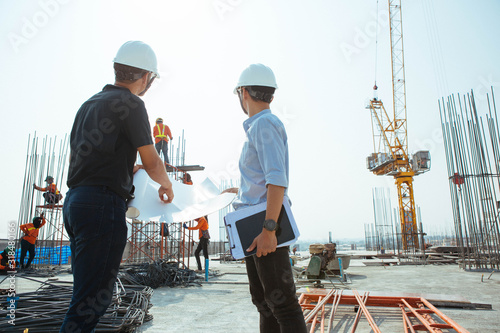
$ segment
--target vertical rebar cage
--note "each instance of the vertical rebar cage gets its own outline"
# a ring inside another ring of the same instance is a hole
[[[70,255],[69,241],[62,221],[62,201],[56,204],[47,204],[43,197],[43,193],[34,189],[34,184],[44,188],[46,176],[52,176],[59,192],[63,193],[66,165],[68,158],[68,139],[66,135],[61,140],[57,136],[51,137],[37,137],[35,132],[33,136],[29,135],[28,142],[26,160],[18,220],[16,252],[16,261],[20,261],[20,240],[23,235],[19,227],[20,225],[32,222],[33,218],[43,213],[47,222],[39,231],[39,235],[36,244],[36,256],[31,264],[39,266],[68,264]]]
[[[463,269],[500,269],[500,231],[499,222],[500,204],[498,200],[500,188],[500,169],[499,128],[493,89],[491,87],[491,94],[487,94],[487,104],[488,112],[481,116],[478,110],[473,91],[465,95],[451,95],[439,101],[440,115],[447,166],[457,246],[460,250]]]

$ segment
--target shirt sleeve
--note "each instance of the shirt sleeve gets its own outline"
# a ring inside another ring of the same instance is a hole
[[[138,148],[147,145],[153,144],[151,132],[151,128],[149,122],[146,109],[144,103],[139,97],[133,99],[134,104],[130,105],[130,111],[128,115],[124,120],[123,125],[124,130],[128,138],[134,147],[134,148]]]
[[[257,152],[258,159],[264,174],[266,186],[270,184],[287,188],[288,186],[288,182],[286,170],[286,157],[287,141],[286,132],[279,122],[269,118],[264,117],[256,122],[252,128],[252,140]]]
[[[199,222],[198,222],[196,226],[193,227],[189,227],[186,229],[191,230],[196,230],[200,229],[203,223]]]

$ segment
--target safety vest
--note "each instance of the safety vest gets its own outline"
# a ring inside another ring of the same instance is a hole
[[[35,228],[33,224],[31,223],[24,225],[21,226],[21,229],[25,234],[22,238],[34,245],[39,234],[39,228]]]
[[[59,191],[58,191],[55,183],[51,183],[53,184],[49,184],[51,185],[46,187],[46,191],[53,193],[57,194],[55,195],[59,194]]]
[[[158,133],[159,134],[154,137],[157,138],[164,139],[165,137],[167,142],[168,140],[168,135],[167,137],[164,133],[165,129],[165,125],[163,125],[163,129],[161,130],[160,131],[160,126],[161,125],[157,124]]]

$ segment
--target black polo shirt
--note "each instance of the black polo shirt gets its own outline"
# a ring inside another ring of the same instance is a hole
[[[92,185],[98,185],[107,186],[125,199],[129,199],[133,180],[133,167],[135,163],[137,154],[137,147],[153,144],[147,112],[143,100],[134,95],[126,88],[110,85],[106,85],[103,90],[92,97],[81,106],[75,118],[70,139],[71,154],[67,184],[69,188]]]

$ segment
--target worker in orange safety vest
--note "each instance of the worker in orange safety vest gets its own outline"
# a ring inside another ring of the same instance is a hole
[[[29,223],[21,225],[20,228],[24,235],[21,241],[21,254],[20,256],[21,268],[29,268],[29,267],[35,256],[35,245],[37,238],[39,234],[39,229],[46,224],[46,220],[43,213],[38,217],[34,217],[32,223]],[[27,252],[29,252],[29,257],[26,266],[24,264],[24,260]]]
[[[208,246],[210,237],[209,232],[209,227],[207,217],[207,216],[203,217],[194,220],[197,221],[197,225],[193,227],[188,227],[185,222],[182,226],[186,229],[191,230],[199,230],[199,242],[196,250],[195,251],[195,256],[197,263],[198,268],[198,272],[203,272],[201,263],[200,258],[200,253],[203,249],[203,254],[206,260],[209,258],[208,253]]]
[[[155,147],[157,151],[160,156],[160,151],[163,152],[164,161],[169,165],[168,154],[168,143],[173,137],[170,129],[167,125],[163,124],[163,118],[156,118],[156,124],[153,128],[153,135],[155,139]]]
[[[194,185],[193,184],[190,174],[186,172],[184,175],[182,180],[184,184],[190,185]]]
[[[45,180],[47,184],[47,186],[42,188],[33,183],[33,185],[36,190],[45,192],[43,196],[45,200],[45,204],[53,205],[58,203],[62,198],[63,197],[62,195],[57,188],[56,184],[54,182],[54,178],[51,176],[47,176]]]
[[[2,253],[0,253],[0,274],[6,274],[7,271],[14,271],[15,269],[15,260],[13,259],[9,259],[9,257],[14,258],[15,254],[14,250],[10,247],[6,247]]]

